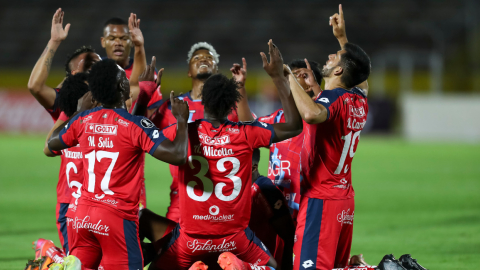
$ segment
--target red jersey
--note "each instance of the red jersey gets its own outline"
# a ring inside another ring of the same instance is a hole
[[[302,147],[304,140],[304,133],[303,132],[297,136],[271,145],[269,159],[268,178],[272,180],[283,192],[293,218],[295,219],[299,210],[300,196],[301,168],[301,164],[300,160]],[[259,121],[271,124],[280,123],[285,123],[285,118],[283,109],[279,109],[271,115],[259,118]]]
[[[85,181],[81,189],[81,196],[78,203],[105,208],[117,213],[124,219],[133,220],[138,220],[138,208],[141,184],[142,179],[138,173],[141,167],[141,157],[143,152],[153,153],[157,147],[165,138],[162,132],[158,130],[152,122],[144,117],[132,116],[124,109],[109,109],[99,107],[80,113],[71,119],[69,123],[60,133],[60,139],[66,146],[71,147],[80,143],[83,156],[84,176]]]
[[[171,112],[171,103],[169,99],[157,109],[151,117],[150,117],[152,121],[159,129],[163,129],[177,122],[176,119]],[[204,107],[202,104],[201,100],[196,100],[192,99],[190,91],[177,97],[187,102],[189,107],[189,116],[188,123],[204,118]],[[170,170],[172,178],[172,183],[170,188],[174,193],[178,188],[178,166],[170,165]],[[238,122],[238,117],[237,113],[234,109],[229,116],[228,119],[233,122]]]
[[[52,109],[45,109],[50,115],[51,116],[54,123],[56,122],[59,117],[61,113],[58,102],[60,88],[54,88],[55,93],[56,95],[53,107]]]
[[[157,88],[153,94],[147,106],[148,109],[154,109],[160,107],[162,103],[162,95],[160,89],[161,88]],[[131,74],[133,70],[133,59],[131,58],[128,66],[124,68],[125,73],[127,78],[130,79]],[[131,106],[132,110],[135,104],[135,103],[132,103],[132,108]],[[155,71],[155,81],[157,77],[156,74],[157,74]]]
[[[315,102],[323,105],[328,110],[327,119],[325,122],[317,124],[306,124],[304,130],[305,135],[304,150],[302,153],[302,168],[304,179],[301,184],[305,192],[303,195],[310,198],[325,199],[349,199],[354,197],[354,191],[351,182],[351,163],[355,153],[360,138],[360,134],[366,122],[368,111],[367,98],[362,89],[354,88],[350,91],[340,88],[335,89],[323,91],[316,99]]]
[[[187,164],[180,166],[178,175],[180,208],[181,215],[180,220],[180,226],[187,234],[216,235],[226,235],[236,233],[247,228],[250,219],[251,205],[250,193],[253,149],[270,145],[274,134],[273,127],[268,124],[256,121],[247,123],[227,121],[216,128],[205,119],[201,119],[189,124],[188,137],[189,142],[188,149],[188,160]],[[162,131],[168,139],[173,140],[176,133],[176,124]]]

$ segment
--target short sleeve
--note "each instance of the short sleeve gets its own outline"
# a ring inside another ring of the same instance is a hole
[[[164,135],[168,140],[173,141],[175,139],[177,130],[177,124],[172,124],[174,125],[169,126],[166,128],[162,130],[162,131]]]
[[[135,146],[152,155],[160,143],[166,139],[164,135],[148,118],[144,117],[139,117],[139,120],[135,122],[138,124],[134,126],[132,132],[132,136]]]
[[[162,95],[160,91],[160,87],[162,86],[159,86],[154,92],[151,98],[151,99],[148,104],[148,108],[149,110],[159,108],[162,104],[163,103],[162,99]]]
[[[66,114],[62,111],[59,116],[58,119],[59,120],[60,120],[64,122],[66,122],[69,118],[70,117],[66,116]]]
[[[258,121],[263,122],[269,124],[279,123],[280,121],[278,120],[282,117],[283,113],[283,110],[281,109],[269,115],[258,118]]]
[[[317,103],[323,105],[327,110],[327,121],[336,117],[336,106],[332,104],[336,103],[335,102],[339,97],[336,91],[334,90],[325,90],[327,91],[322,91],[320,95],[316,98],[315,103]]]
[[[267,147],[272,143],[273,137],[275,133],[272,125],[262,122],[256,120],[248,123],[244,123],[244,130],[247,141],[252,148]]]
[[[78,143],[78,131],[81,130],[80,123],[80,113],[70,120],[60,132],[59,134],[59,138],[60,140],[65,146],[70,147],[76,146]]]

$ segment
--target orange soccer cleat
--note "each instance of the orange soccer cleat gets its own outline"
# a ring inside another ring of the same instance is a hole
[[[32,241],[33,247],[32,247],[35,251],[35,260],[41,259],[43,256],[47,256],[47,250],[52,247],[55,247],[53,241],[41,238],[39,238],[39,239],[33,242]]]
[[[207,270],[208,268],[209,267],[202,262],[202,261],[198,261],[194,263],[189,269],[190,270]]]

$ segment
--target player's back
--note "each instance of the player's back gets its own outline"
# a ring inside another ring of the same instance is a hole
[[[67,146],[77,142],[81,145],[84,160],[84,183],[81,190],[82,195],[78,203],[96,206],[106,207],[111,210],[118,211],[125,219],[136,220],[138,212],[138,204],[140,192],[140,182],[141,178],[138,172],[141,166],[141,154],[145,151],[153,152],[161,141],[163,136],[149,119],[142,117],[132,116],[124,109],[109,109],[98,107],[81,113],[74,117],[60,134],[60,136]]]
[[[201,119],[189,124],[188,163],[179,167],[179,186],[181,217],[180,226],[186,233],[204,235],[225,235],[239,232],[247,227],[250,218],[251,204],[250,194],[251,180],[252,156],[254,148],[269,146],[273,137],[273,126],[260,122],[238,123],[227,121],[216,128],[205,119]],[[173,139],[176,126],[173,126],[163,132],[167,138]]]
[[[323,91],[314,102],[321,104],[327,108],[328,112],[328,117],[325,122],[318,124],[308,124],[305,128],[305,137],[304,150],[302,153],[302,170],[304,174],[304,180],[302,184],[306,191],[304,196],[322,199],[346,199],[354,197],[354,191],[351,184],[351,164],[360,138],[360,134],[366,122],[368,110],[367,98],[363,91],[358,88],[354,88],[350,91],[340,88]]]

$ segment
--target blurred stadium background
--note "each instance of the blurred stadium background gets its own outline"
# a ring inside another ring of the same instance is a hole
[[[39,237],[51,238],[58,243],[54,222],[55,192],[59,163],[58,159],[44,157],[41,151],[45,135],[52,125],[51,118],[29,93],[26,87],[31,70],[49,40],[52,15],[59,6],[65,10],[65,22],[72,24],[69,35],[56,53],[47,85],[55,86],[63,79],[66,56],[82,45],[92,45],[102,57],[106,54],[99,44],[104,22],[111,17],[127,18],[131,11],[140,17],[148,62],[152,55],[157,57],[157,68],[165,68],[162,84],[164,94],[171,90],[184,93],[190,89],[186,60],[188,50],[193,43],[204,40],[214,45],[221,56],[219,67],[226,74],[233,63],[239,63],[244,56],[248,63],[247,88],[253,111],[260,116],[269,114],[280,106],[273,85],[261,66],[260,51],[267,51],[267,42],[271,37],[279,47],[286,63],[298,57],[325,63],[328,54],[338,50],[338,45],[328,24],[328,17],[338,11],[338,4],[343,3],[348,39],[364,48],[372,60],[369,97],[370,113],[353,166],[353,180],[357,195],[354,238],[352,253],[363,253],[368,263],[375,264],[387,253],[401,254],[410,253],[429,269],[458,269],[477,266],[480,243],[480,164],[480,16],[480,2],[476,0],[406,0],[326,1],[322,0],[272,1],[171,1],[95,1],[91,0],[77,1],[12,1],[0,0],[0,99],[0,180],[0,269],[19,269],[34,255],[29,243]],[[165,213],[168,202],[169,173],[165,165],[148,158],[146,168],[148,206],[158,213]],[[267,152],[263,151],[263,170],[266,174]]]

